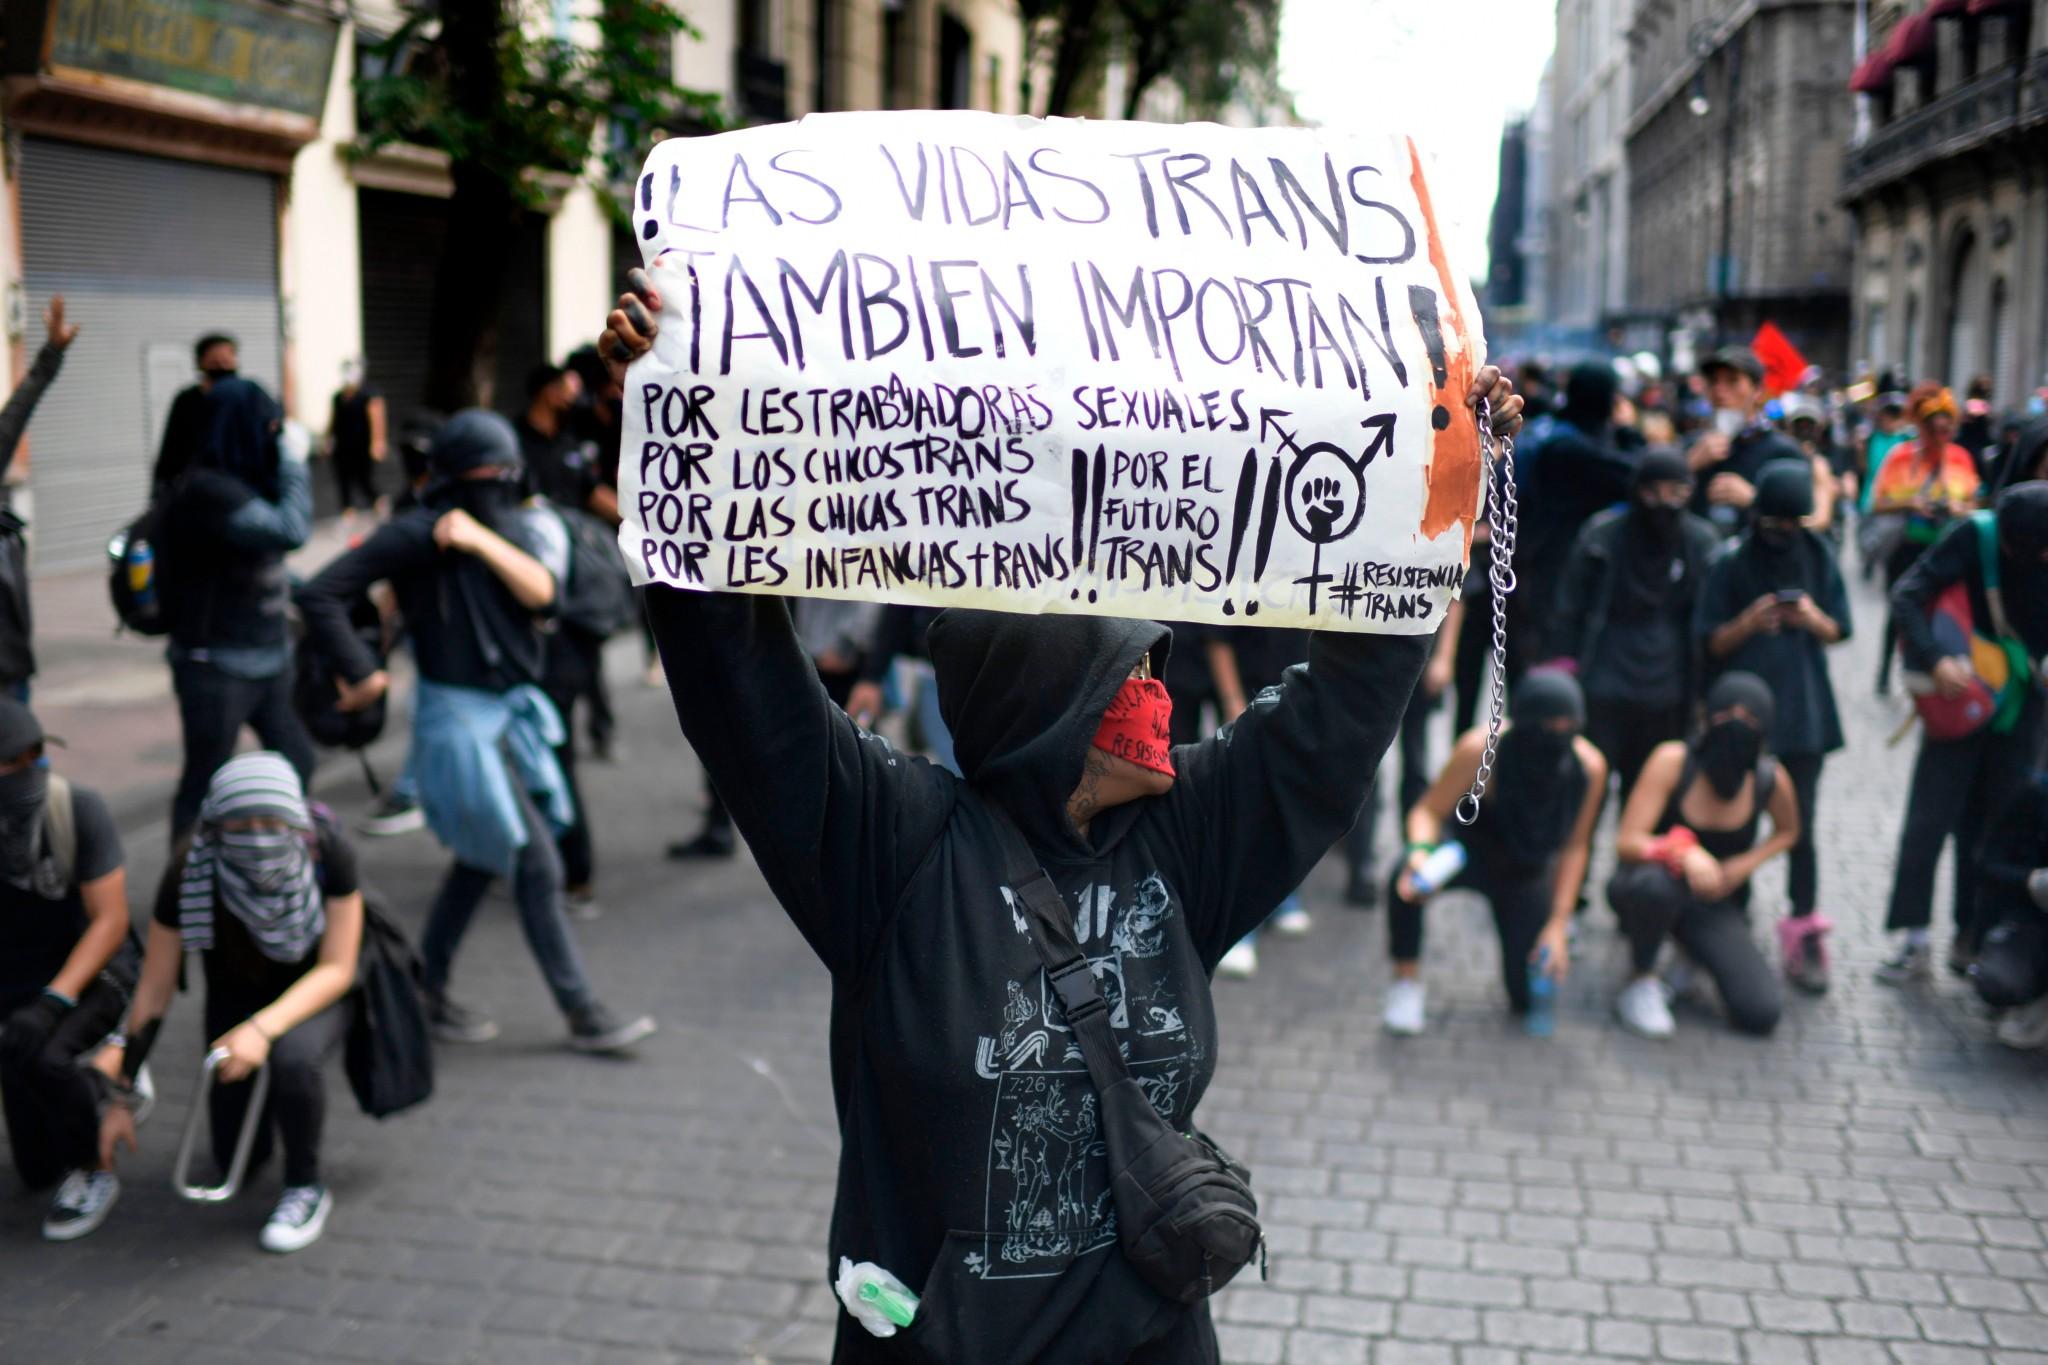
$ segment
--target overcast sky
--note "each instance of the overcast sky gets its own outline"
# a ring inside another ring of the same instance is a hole
[[[1414,134],[1436,160],[1431,183],[1446,225],[1453,267],[1480,279],[1487,271],[1486,232],[1497,185],[1499,138],[1504,121],[1532,107],[1541,71],[1553,45],[1555,8],[1551,0],[1284,0],[1280,73],[1303,118],[1331,127],[1392,127]]]

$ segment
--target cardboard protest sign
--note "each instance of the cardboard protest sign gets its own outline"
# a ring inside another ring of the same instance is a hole
[[[633,227],[663,300],[657,345],[628,375],[621,481],[622,549],[637,580],[700,589],[1350,630],[1431,631],[1460,582],[1482,489],[1478,429],[1462,398],[1484,353],[1476,303],[1444,251],[1420,157],[1406,138],[919,112],[837,114],[656,146],[633,190]]]

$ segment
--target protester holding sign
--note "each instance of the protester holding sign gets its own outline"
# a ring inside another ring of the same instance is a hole
[[[906,1343],[919,1359],[992,1365],[1038,1359],[1213,1363],[1218,1352],[1207,1309],[1162,1298],[1121,1251],[1094,1090],[1073,1065],[1071,1021],[1052,995],[1006,870],[999,820],[1013,821],[1059,889],[1139,1086],[1162,1117],[1185,1128],[1213,1072],[1217,1038],[1207,977],[1227,949],[1284,897],[1353,821],[1426,656],[1423,637],[1316,633],[1306,660],[1209,742],[1169,750],[1170,700],[1156,678],[1170,656],[1171,633],[1148,620],[946,611],[928,633],[942,704],[963,778],[897,752],[830,703],[780,601],[764,596],[655,588],[649,602],[679,720],[787,912],[835,978],[830,1048],[843,1147],[830,1256],[888,1270],[920,1298]],[[616,365],[653,347],[663,298],[638,274],[600,345]],[[905,1358],[842,1315],[834,1359],[842,1365]],[[1476,375],[1467,401],[1489,398],[1501,433],[1518,427],[1520,403],[1491,367]]]

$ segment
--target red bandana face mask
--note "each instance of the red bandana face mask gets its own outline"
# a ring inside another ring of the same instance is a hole
[[[1152,678],[1127,678],[1107,708],[1092,747],[1170,777],[1175,775],[1170,755],[1170,722],[1172,703],[1164,683]]]

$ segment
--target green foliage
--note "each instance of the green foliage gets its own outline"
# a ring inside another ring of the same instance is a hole
[[[1050,115],[1082,113],[1112,51],[1124,56],[1129,74],[1123,117],[1134,117],[1145,93],[1162,78],[1171,78],[1182,88],[1191,117],[1212,117],[1239,95],[1263,103],[1277,92],[1278,33],[1282,0],[1017,0],[1026,35],[1025,106],[1036,111],[1029,75],[1043,61],[1051,70],[1042,112]]]
[[[360,133],[350,153],[360,159],[397,142],[439,150],[467,170],[498,182],[531,207],[543,197],[528,172],[538,170],[577,176],[591,169],[602,186],[631,181],[648,146],[672,133],[701,131],[719,124],[718,96],[678,88],[671,80],[673,45],[678,36],[701,37],[683,16],[659,0],[604,0],[594,20],[598,42],[585,46],[557,38],[546,6],[536,10],[517,0],[405,0],[405,22],[387,38],[365,42],[365,68],[356,81]],[[608,130],[604,146],[592,148],[601,124]]]

